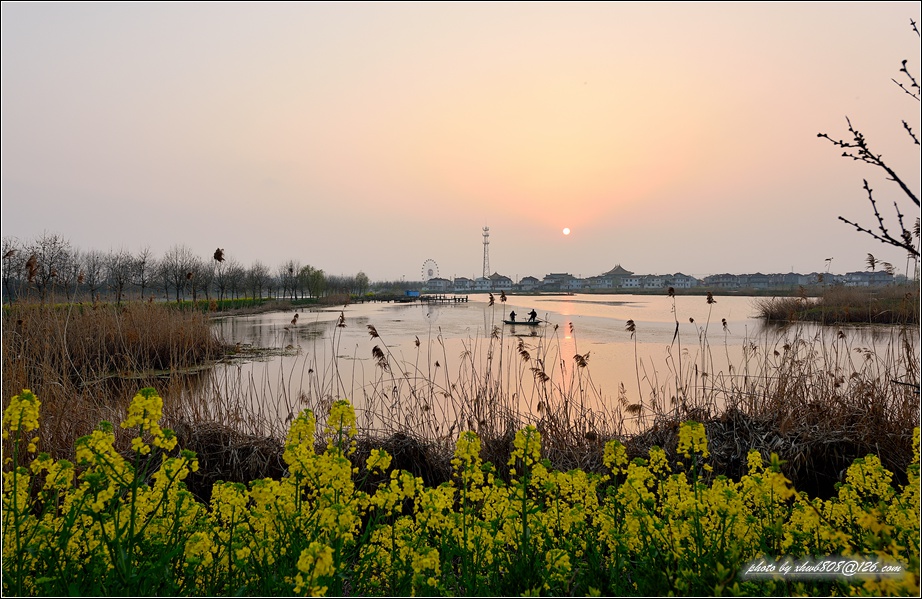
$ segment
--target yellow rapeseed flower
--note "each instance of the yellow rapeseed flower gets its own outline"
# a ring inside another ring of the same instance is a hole
[[[355,438],[357,434],[355,410],[348,400],[338,400],[331,406],[325,430],[325,434],[329,436],[327,446],[328,450],[336,447],[345,454],[350,455],[356,450]]]
[[[304,593],[314,596],[324,596],[329,587],[317,583],[322,578],[335,574],[335,566],[333,560],[333,548],[315,541],[301,552],[297,563],[298,573],[295,579],[295,586],[294,591],[299,594]]]
[[[13,397],[4,413],[3,420],[3,439],[11,438],[9,434],[19,431],[26,433],[39,429],[39,411],[41,403],[38,399],[30,390],[24,389],[21,393]]]
[[[366,468],[369,472],[376,471],[383,472],[390,466],[392,459],[391,455],[386,450],[380,449],[372,449],[368,458],[366,461]]]
[[[546,569],[550,580],[554,582],[562,582],[568,579],[571,571],[571,566],[570,557],[565,550],[559,549],[552,549],[546,553],[545,558]]]
[[[605,444],[603,456],[603,461],[606,467],[616,473],[625,471],[628,460],[627,452],[625,447],[619,440],[612,440]]]
[[[121,428],[139,427],[139,435],[132,440],[132,449],[144,455],[150,453],[150,448],[142,438],[146,433],[151,436],[153,445],[169,451],[175,447],[177,441],[172,431],[161,429],[160,422],[162,415],[163,401],[155,389],[148,387],[140,390],[134,397],[130,403],[126,419],[120,424]]]
[[[699,453],[705,458],[709,457],[709,453],[707,445],[707,440],[704,426],[700,423],[692,421],[686,421],[680,426],[678,447],[677,452],[683,454],[686,458],[690,458],[692,453],[698,454]]]

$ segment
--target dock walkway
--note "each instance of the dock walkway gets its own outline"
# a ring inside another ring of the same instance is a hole
[[[430,304],[434,303],[438,304],[449,303],[468,303],[468,295],[427,294],[421,294],[417,296],[412,296],[393,294],[387,295],[379,295],[356,298],[351,301],[354,303],[377,302],[392,303],[421,303]]]

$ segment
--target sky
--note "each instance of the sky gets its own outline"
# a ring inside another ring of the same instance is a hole
[[[893,84],[903,59],[918,78],[921,44],[909,21],[920,21],[919,2],[829,3],[124,3],[2,3],[2,236],[28,242],[46,233],[61,234],[79,249],[139,251],[146,246],[156,255],[183,244],[207,260],[217,247],[245,266],[257,260],[274,269],[291,259],[335,275],[367,274],[372,281],[419,279],[424,262],[434,260],[442,277],[480,277],[483,269],[483,227],[490,227],[489,270],[517,279],[562,271],[588,278],[620,265],[638,274],[865,271],[868,252],[904,272],[907,255],[854,231],[836,217],[876,225],[861,180],[868,179],[885,219],[895,228],[894,200],[912,222],[920,213],[880,171],[850,160],[817,133],[848,137],[846,115],[918,193],[920,182],[919,148],[910,142],[901,120],[919,132],[920,105]]]

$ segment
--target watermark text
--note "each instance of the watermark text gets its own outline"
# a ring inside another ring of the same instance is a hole
[[[779,560],[764,558],[754,560],[743,566],[739,575],[746,580],[760,580],[778,578],[784,578],[798,580],[812,580],[845,577],[897,577],[904,573],[904,565],[894,561],[890,561],[879,558],[845,557],[829,556],[831,557],[799,558],[786,557]]]

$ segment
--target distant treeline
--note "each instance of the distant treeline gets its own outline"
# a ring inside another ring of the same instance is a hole
[[[175,245],[159,258],[148,247],[135,252],[123,249],[106,251],[76,249],[65,237],[57,234],[45,234],[29,242],[7,237],[2,240],[2,297],[5,304],[27,299],[42,301],[109,301],[117,303],[131,299],[153,299],[180,302],[184,301],[275,298],[306,299],[327,297],[333,295],[359,295],[367,293],[372,284],[363,272],[348,276],[329,275],[320,268],[291,259],[273,268],[258,260],[246,266],[219,248],[210,256],[198,256],[185,245]],[[418,288],[419,282],[388,282],[374,285],[386,289]]]

